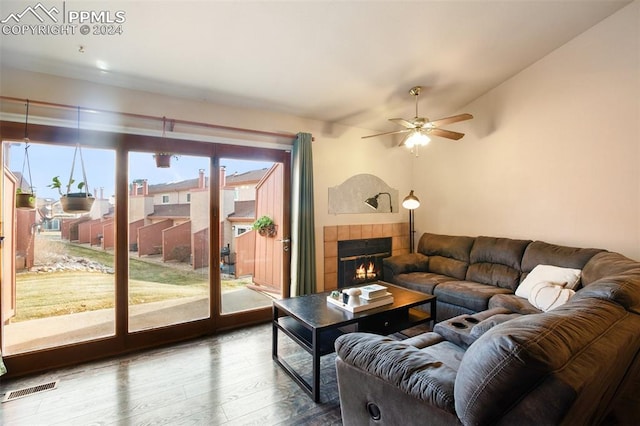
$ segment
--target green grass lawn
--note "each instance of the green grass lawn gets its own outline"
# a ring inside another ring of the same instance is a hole
[[[17,309],[13,322],[21,321],[109,308],[114,308],[115,299],[115,275],[98,272],[75,271],[65,272],[24,272],[16,275]],[[209,281],[208,276],[186,268],[173,267],[169,265],[157,264],[129,258],[129,291],[128,300],[131,305],[198,296],[207,297],[209,293]],[[76,257],[86,258],[109,267],[114,267],[114,257],[112,253],[101,251],[57,241],[47,241],[43,243],[50,252],[61,253]],[[244,287],[250,281],[234,280],[222,280],[222,292]]]
[[[20,274],[17,284],[17,315],[11,320],[15,322],[47,317],[110,308],[114,307],[115,290],[114,275],[110,274],[83,272],[58,272],[54,273],[30,273]],[[136,280],[130,280],[129,304],[133,305],[186,297],[208,295],[208,287],[205,282],[189,285],[176,285]]]

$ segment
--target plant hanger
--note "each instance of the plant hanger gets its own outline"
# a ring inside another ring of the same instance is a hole
[[[69,193],[71,189],[71,185],[75,182],[73,178],[77,154],[80,158],[80,162],[82,170],[83,179],[82,183],[78,185],[78,189],[82,190],[86,193],[88,193],[88,185],[84,163],[82,153],[80,142],[80,106],[77,109],[77,140],[74,153],[69,180],[67,186],[67,193]]]
[[[25,172],[25,168],[27,169],[29,177],[29,181],[30,193],[33,194],[34,192],[30,166],[29,155],[28,151],[30,139],[28,137],[28,126],[29,106],[29,102],[27,99],[26,106],[25,128],[24,133],[25,150],[22,168],[19,188],[22,189],[24,180]]]

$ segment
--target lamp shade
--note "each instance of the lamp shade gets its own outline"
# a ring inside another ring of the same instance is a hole
[[[380,195],[376,195],[376,196],[369,198],[365,200],[365,204],[371,208],[375,210],[377,210],[378,206],[378,196]]]
[[[402,206],[405,208],[411,210],[415,209],[420,206],[420,202],[418,198],[414,195],[414,191],[412,190],[411,190],[408,196],[403,199]]]

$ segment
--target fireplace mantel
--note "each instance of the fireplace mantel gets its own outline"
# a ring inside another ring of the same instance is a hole
[[[338,285],[338,241],[353,240],[386,237],[392,237],[392,255],[396,255],[409,253],[409,223],[369,224],[344,225],[324,226],[324,290],[327,291],[337,289]]]

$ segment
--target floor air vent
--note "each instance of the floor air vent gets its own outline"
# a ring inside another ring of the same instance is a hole
[[[55,389],[57,387],[58,381],[54,381],[48,383],[36,385],[31,387],[15,390],[11,390],[6,392],[2,401],[3,403],[42,392]]]

